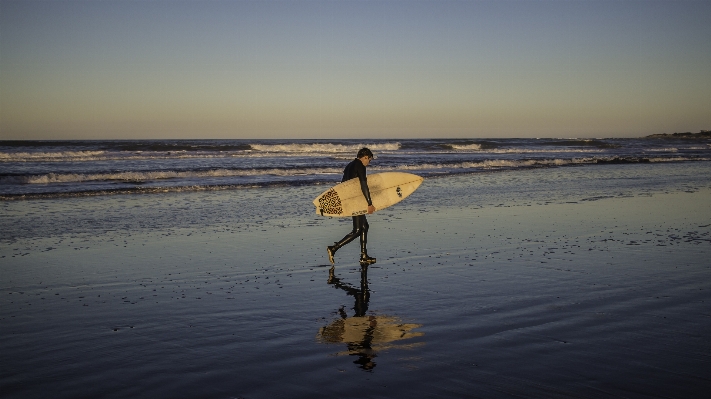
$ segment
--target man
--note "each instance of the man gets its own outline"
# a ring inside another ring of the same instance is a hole
[[[368,256],[366,247],[367,241],[368,223],[365,215],[353,216],[353,230],[333,246],[328,246],[327,251],[330,262],[334,265],[334,256],[337,250],[354,240],[356,237],[360,237],[361,250],[360,261],[361,265],[367,265],[375,263],[377,259]],[[361,148],[357,154],[356,159],[349,163],[344,170],[342,182],[356,178],[360,179],[360,184],[362,192],[368,204],[367,213],[372,214],[375,210],[371,200],[366,175],[366,169],[373,157],[372,152],[367,148]]]

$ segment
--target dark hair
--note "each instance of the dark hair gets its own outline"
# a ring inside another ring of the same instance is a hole
[[[365,156],[370,157],[368,158],[373,158],[373,154],[369,149],[364,147],[358,151],[356,159],[357,158],[361,158]]]

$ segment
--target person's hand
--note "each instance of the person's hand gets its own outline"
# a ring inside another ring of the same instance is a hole
[[[367,209],[367,213],[370,214],[372,214],[376,210],[374,206],[373,205],[369,205]]]

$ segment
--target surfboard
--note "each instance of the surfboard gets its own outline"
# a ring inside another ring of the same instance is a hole
[[[313,202],[316,207],[316,213],[323,216],[336,217],[348,217],[367,214],[367,202],[361,190],[359,179],[354,178],[330,188],[317,197]],[[399,172],[384,172],[367,176],[368,184],[373,205],[377,211],[384,209],[401,201],[414,192],[423,182],[423,178],[414,174]]]

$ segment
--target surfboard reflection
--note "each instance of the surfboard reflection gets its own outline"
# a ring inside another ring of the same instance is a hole
[[[364,370],[371,371],[376,365],[374,360],[379,351],[391,349],[410,349],[424,344],[420,342],[407,344],[393,344],[393,342],[419,337],[425,333],[412,331],[422,325],[409,323],[402,323],[398,317],[382,315],[367,315],[370,296],[370,291],[368,287],[367,266],[362,266],[361,271],[360,287],[356,287],[344,282],[335,275],[335,271],[333,267],[329,270],[329,277],[327,283],[338,289],[342,289],[349,295],[355,297],[354,315],[349,317],[343,306],[338,311],[340,318],[333,321],[319,330],[317,338],[320,342],[328,344],[346,343],[347,350],[337,353],[337,355],[358,356],[354,363]]]

